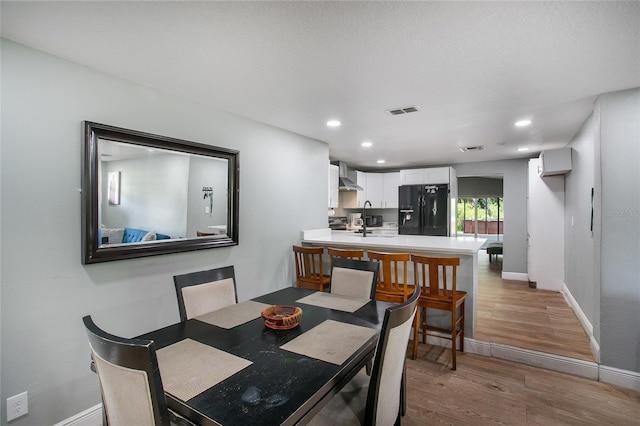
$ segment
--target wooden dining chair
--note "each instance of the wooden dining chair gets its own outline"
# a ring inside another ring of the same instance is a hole
[[[237,295],[234,267],[232,266],[225,267],[179,275],[173,277],[177,298],[180,317],[181,321],[185,321],[234,304],[238,302]]]
[[[379,265],[377,261],[368,261],[338,257],[332,260],[331,279],[331,293],[357,298],[371,300],[375,298],[377,280]]]
[[[153,341],[149,340],[123,338],[107,333],[96,325],[90,316],[84,316],[83,320],[89,340],[93,365],[98,377],[103,404],[103,414],[106,425],[160,425],[167,426],[171,424],[188,425],[194,424],[168,408]]]
[[[295,258],[296,276],[296,283],[297,287],[322,291],[330,285],[330,276],[323,274],[323,261],[324,247],[310,247],[293,245],[293,250]]]
[[[359,373],[310,421],[309,425],[399,425],[401,417],[404,413],[403,406],[406,393],[406,380],[405,376],[406,350],[421,288],[417,287],[407,301],[386,309],[381,332],[376,349],[371,376]]]
[[[327,250],[330,259],[332,262],[334,257],[362,260],[364,256],[364,249],[343,249],[328,247]]]
[[[418,348],[418,333],[422,338],[424,344],[427,336],[435,336],[451,340],[452,354],[452,370],[456,370],[456,363],[457,343],[458,337],[460,342],[460,351],[464,352],[464,305],[467,292],[457,290],[457,268],[460,264],[460,259],[456,257],[447,258],[427,256],[412,254],[411,259],[413,263],[414,275],[414,283],[421,286],[422,292],[418,304],[418,309],[414,329],[412,358],[416,360]],[[427,309],[435,309],[450,312],[450,326],[428,324],[427,319]]]
[[[378,275],[378,280],[376,292],[376,300],[399,303],[407,301],[413,290],[407,284],[407,270],[410,257],[410,253],[387,253],[368,250],[367,253],[368,260],[378,261],[380,264],[380,271]]]

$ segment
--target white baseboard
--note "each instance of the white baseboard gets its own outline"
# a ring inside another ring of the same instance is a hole
[[[598,363],[600,360],[600,349],[599,345],[594,336],[593,331],[593,327],[592,325],[571,293],[564,283],[561,292],[565,299],[576,315],[579,321],[586,333],[589,338],[590,342],[590,346],[593,356]]]
[[[501,277],[502,279],[520,281],[529,281],[529,278],[527,273],[523,273],[507,272],[503,271]]]
[[[604,366],[597,363],[555,355],[499,344],[480,341],[473,339],[465,338],[465,352],[512,361],[560,372],[575,375],[640,392],[640,373]]]
[[[600,366],[599,377],[599,381],[610,384],[634,390],[640,392],[640,373],[617,369],[612,367]]]
[[[465,351],[471,353],[487,356],[498,358],[521,363],[538,367],[570,374],[595,380],[598,380],[598,363],[586,361],[515,347],[496,343],[481,342],[474,339],[465,339]]]
[[[59,423],[53,426],[103,426],[102,411],[102,404],[98,404]]]

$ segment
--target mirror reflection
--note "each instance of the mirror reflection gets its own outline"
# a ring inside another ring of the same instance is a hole
[[[99,244],[103,245],[141,243],[166,239],[195,238],[199,236],[213,236],[218,238],[227,236],[227,214],[228,160],[135,145],[99,139],[98,150],[100,160],[99,171]]]
[[[238,181],[239,171],[237,151],[85,121],[85,134],[83,147],[82,206],[82,263],[92,263],[161,254],[234,245],[238,245]]]

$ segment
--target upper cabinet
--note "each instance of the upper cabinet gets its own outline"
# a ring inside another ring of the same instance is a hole
[[[328,208],[337,208],[339,204],[339,167],[336,165],[329,165],[328,174],[329,181],[328,188]]]
[[[383,190],[383,208],[398,208],[398,189],[400,185],[400,172],[394,172],[392,173],[384,173]]]
[[[438,167],[436,168],[415,169],[401,170],[400,173],[400,185],[427,184],[449,184],[451,181],[451,176],[454,172],[451,167]]]
[[[370,200],[372,208],[384,208],[384,173],[366,173],[366,179],[365,194],[366,200]]]
[[[362,208],[367,200],[371,202],[371,208],[398,208],[398,189],[400,181],[400,172],[390,173],[368,173],[357,171],[356,176],[356,183],[365,189],[362,191],[351,191],[343,192],[343,208]]]

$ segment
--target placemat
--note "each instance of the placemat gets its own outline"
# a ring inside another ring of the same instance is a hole
[[[281,349],[324,361],[338,365],[342,364],[373,336],[378,332],[374,329],[331,320],[326,320],[317,326],[299,336],[282,346]]]
[[[186,339],[156,351],[164,390],[183,401],[187,401],[252,364],[252,362],[196,341],[191,339]]]
[[[233,304],[201,316],[195,317],[197,320],[226,329],[230,329],[247,322],[260,317],[263,309],[270,305],[249,300],[237,304]]]
[[[322,292],[316,292],[295,301],[297,302],[317,306],[353,313],[369,302],[369,299],[362,299]]]

